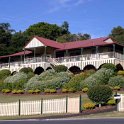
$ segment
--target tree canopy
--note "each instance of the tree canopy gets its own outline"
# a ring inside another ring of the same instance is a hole
[[[80,33],[76,34],[72,34],[69,30],[69,23],[66,21],[65,20],[62,24],[62,25],[59,26],[55,24],[50,24],[45,22],[41,22],[34,24],[30,26],[24,31],[22,32],[23,31],[15,32],[12,28],[11,30],[11,25],[8,23],[0,23],[0,56],[14,53],[20,51],[22,51],[22,49],[27,42],[33,37],[37,35],[38,36],[39,36],[53,40],[60,42],[70,42],[80,40],[84,40],[89,39],[92,37],[88,34],[82,34]]]
[[[118,27],[114,27],[109,35],[111,37],[117,41],[115,42],[119,42],[117,43],[124,45],[124,28],[120,26],[116,26]]]

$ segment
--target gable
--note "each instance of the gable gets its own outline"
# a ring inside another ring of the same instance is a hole
[[[113,43],[112,39],[110,38],[106,40],[103,42],[109,43]]]
[[[38,40],[38,39],[34,37],[26,46],[25,48],[32,48],[44,46],[44,44]]]

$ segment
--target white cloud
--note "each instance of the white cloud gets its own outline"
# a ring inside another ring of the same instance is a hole
[[[55,0],[51,2],[51,7],[49,8],[52,8],[48,10],[48,13],[52,13],[64,8],[66,9],[70,9],[69,10],[74,7],[79,6],[86,3],[92,1],[90,0]]]

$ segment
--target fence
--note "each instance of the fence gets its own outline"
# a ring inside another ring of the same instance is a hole
[[[13,116],[20,115],[18,116],[23,115],[33,115],[44,114],[61,113],[78,113],[80,112],[81,102],[81,97],[63,97],[65,98],[53,99],[44,99],[32,101],[23,101],[19,100],[18,102],[8,103],[0,103],[0,116]]]
[[[120,94],[120,100],[117,106],[117,110],[120,111],[124,111],[124,94]]]

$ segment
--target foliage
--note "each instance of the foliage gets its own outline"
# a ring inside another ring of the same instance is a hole
[[[29,67],[23,67],[25,68],[21,68],[19,71],[19,72],[23,72],[27,74],[30,72],[33,72],[33,69]]]
[[[92,37],[88,34],[84,34],[78,33],[80,34],[65,34],[61,36],[60,36],[56,39],[57,41],[62,43],[67,42],[77,41],[82,40],[86,40],[91,38]]]
[[[11,71],[6,69],[2,69],[4,70],[0,70],[0,80],[4,80],[6,77],[11,75]]]
[[[41,89],[39,90],[44,91],[44,89],[59,89],[66,83],[71,79],[72,75],[71,73],[66,72],[62,72],[58,73],[53,70],[48,70],[39,75],[36,75],[29,80],[27,84],[25,84],[25,86],[26,90],[33,89],[33,90],[36,89]]]
[[[116,105],[116,103],[115,99],[110,99],[109,101],[108,99],[107,105]]]
[[[72,92],[73,93],[77,91],[74,87],[70,87],[69,89],[68,87],[68,92]]]
[[[68,91],[68,89],[64,88],[62,88],[62,93],[67,93]]]
[[[86,87],[81,90],[85,93],[88,92],[89,89]]]
[[[44,93],[50,93],[50,89],[46,89],[45,88]]]
[[[122,87],[124,87],[124,77],[120,75],[112,77],[109,79],[109,80],[108,84],[113,87],[118,86],[121,88]]]
[[[124,77],[124,71],[121,71],[121,70],[117,72],[117,75],[123,75]]]
[[[16,89],[12,90],[12,93],[15,94],[23,94],[24,92],[24,90],[17,90]]]
[[[114,64],[110,63],[107,63],[103,64],[101,68],[103,68],[110,69],[115,71],[116,70],[116,66]]]
[[[95,104],[90,102],[88,103],[86,103],[82,105],[84,110],[90,109],[94,109],[95,108]]]
[[[83,81],[81,82],[82,88],[84,87],[88,87],[88,88],[98,85],[103,85],[108,83],[110,77],[111,77],[115,74],[113,70],[104,68],[102,68],[95,73],[90,76]]]
[[[24,85],[27,81],[27,75],[25,73],[19,72],[20,73],[16,73],[15,75],[7,77],[4,81],[3,87],[5,88],[12,89],[23,89],[24,87]]]
[[[114,85],[113,90],[120,90],[120,86],[115,86]]]
[[[54,66],[54,70],[57,72],[66,72],[67,71],[67,67],[63,65],[56,65],[58,66]]]
[[[88,96],[90,100],[94,102],[99,104],[104,103],[106,103],[108,100],[112,95],[112,91],[110,87],[103,85],[98,85],[100,86],[95,86],[89,89],[87,93]]]
[[[9,89],[2,89],[2,93],[10,93],[12,91]]]
[[[50,89],[50,93],[56,93],[57,92],[56,89]]]
[[[71,80],[62,87],[65,88],[69,90],[70,89],[72,89],[76,91],[80,90],[81,88],[80,82],[83,80],[84,80],[84,73],[79,73],[81,74],[77,74],[72,78],[71,79]]]
[[[124,41],[123,43],[124,39],[124,28],[120,26],[116,26],[118,27],[114,27],[111,32],[109,36],[113,38],[114,39],[116,39],[114,40],[120,44],[124,45]]]

